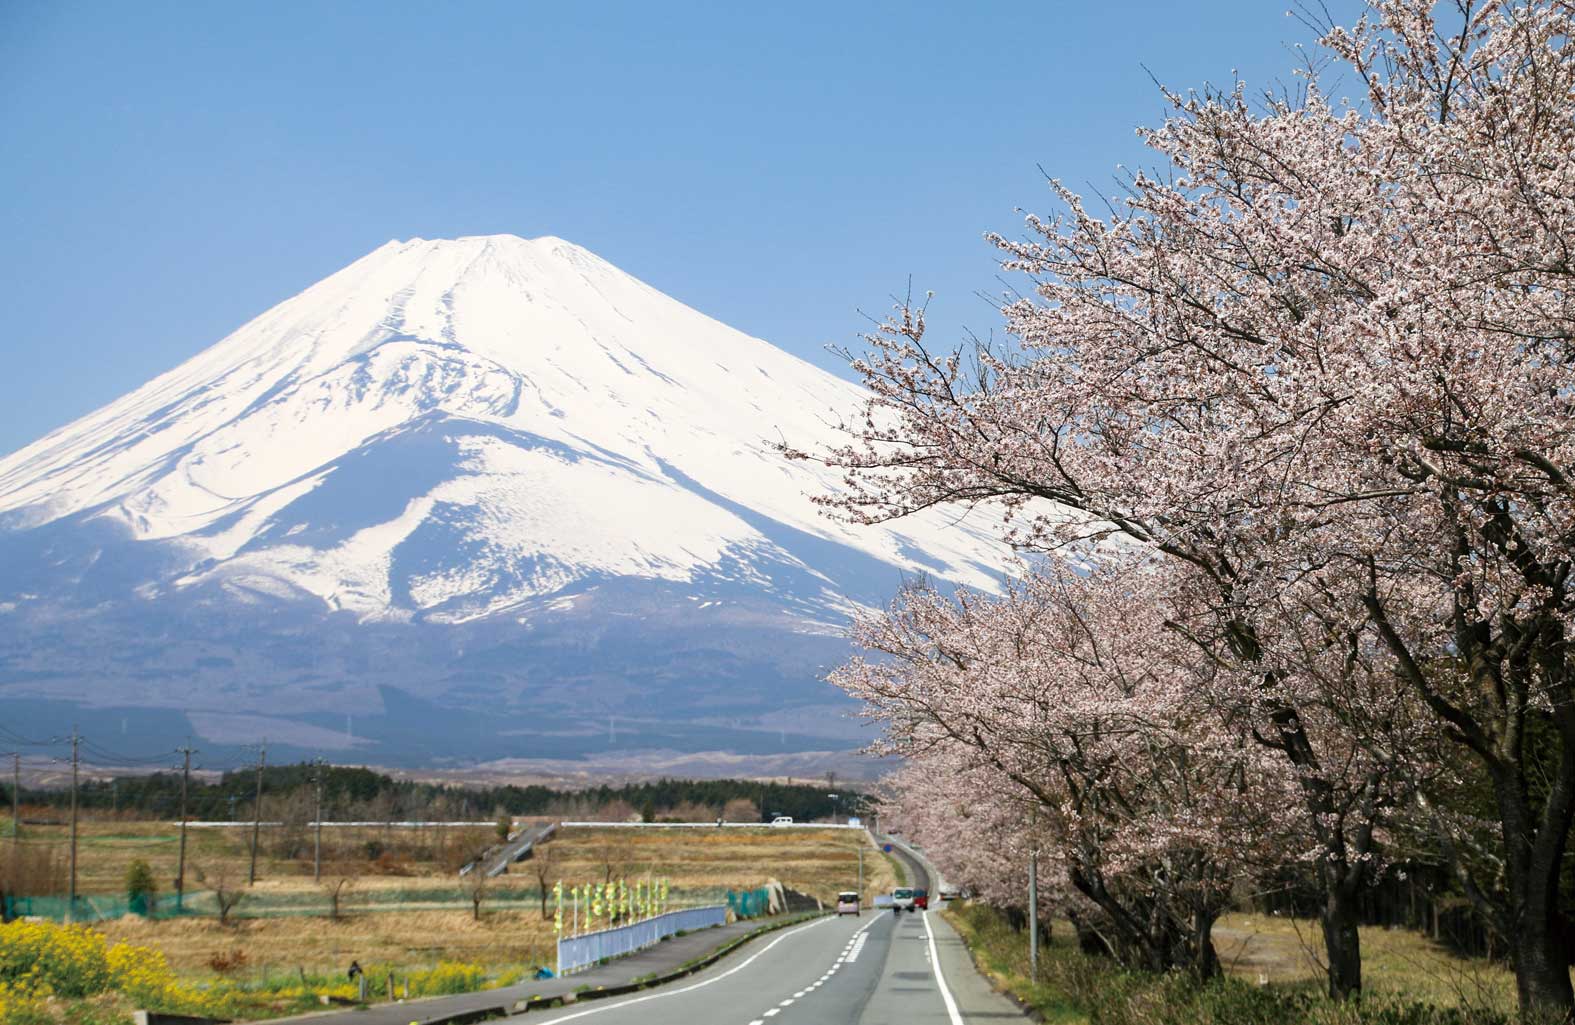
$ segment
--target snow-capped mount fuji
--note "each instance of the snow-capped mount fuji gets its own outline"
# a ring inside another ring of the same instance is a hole
[[[287,708],[302,747],[372,743],[391,702],[415,702],[426,721],[483,711],[518,741],[462,750],[433,738],[426,755],[573,752],[612,742],[607,717],[626,717],[620,747],[725,747],[756,730],[780,749],[839,732],[815,672],[841,653],[837,634],[854,605],[883,601],[907,573],[991,588],[1008,556],[983,532],[938,516],[861,529],[827,521],[807,497],[838,486],[835,472],[778,456],[770,442],[823,443],[861,401],[855,386],[689,308],[561,238],[487,237],[389,242],[130,394],[0,461],[0,700],[74,699],[88,704],[183,709],[209,737],[240,733]],[[550,708],[559,736],[594,727],[596,741],[557,744],[528,719]],[[345,714],[367,723],[359,733],[344,730]]]

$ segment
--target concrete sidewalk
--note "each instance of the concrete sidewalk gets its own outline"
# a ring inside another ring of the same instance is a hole
[[[541,980],[526,980],[511,986],[479,992],[369,1004],[365,1009],[350,1007],[270,1020],[276,1022],[344,1025],[352,1021],[357,1025],[412,1025],[473,1013],[479,1015],[498,1008],[513,1014],[515,1005],[531,999],[556,997],[624,986],[644,978],[668,974],[693,961],[701,959],[758,930],[807,920],[815,915],[782,915],[773,919],[742,921],[673,937],[634,954],[563,977]],[[374,992],[380,980],[372,980]]]

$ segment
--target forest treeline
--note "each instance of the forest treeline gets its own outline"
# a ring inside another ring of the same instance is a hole
[[[764,782],[739,779],[692,780],[662,779],[572,790],[536,785],[467,786],[397,779],[369,768],[304,763],[266,767],[262,773],[263,816],[278,818],[288,809],[302,811],[315,807],[316,779],[321,772],[325,819],[377,821],[441,821],[492,818],[499,814],[623,819],[636,815],[650,821],[673,817],[719,817],[727,807],[736,816],[745,802],[753,806],[755,817],[789,816],[802,821],[823,819],[861,807],[863,797],[856,789],[832,789],[826,784]],[[82,781],[77,791],[79,808],[147,817],[174,818],[180,814],[182,776],[177,771]],[[216,779],[192,776],[187,797],[189,818],[200,820],[250,819],[258,783],[255,769],[228,771]],[[64,810],[71,804],[70,788],[22,788],[21,803],[30,807]]]

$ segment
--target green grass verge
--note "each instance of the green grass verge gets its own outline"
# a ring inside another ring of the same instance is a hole
[[[1230,976],[1202,983],[1183,973],[1156,974],[1122,969],[1108,959],[1083,955],[1066,923],[1057,922],[1041,951],[1039,979],[1030,979],[1026,933],[1013,930],[999,911],[983,906],[953,901],[944,913],[968,946],[978,967],[1000,988],[1056,1025],[1313,1025],[1509,1025],[1510,1020],[1497,1008],[1467,1005],[1444,1007],[1414,999],[1411,994],[1383,992],[1342,1003],[1331,1001],[1312,983],[1258,985]]]
[[[906,865],[900,859],[888,852],[882,851],[882,855],[889,865],[896,880],[896,887],[907,887],[909,884]]]

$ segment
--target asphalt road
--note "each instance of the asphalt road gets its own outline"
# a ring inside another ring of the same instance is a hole
[[[601,999],[518,1015],[519,1025],[570,1021],[594,1025],[971,1025],[1027,1020],[1014,1004],[994,991],[975,969],[963,943],[938,912],[901,914],[869,910],[859,917],[822,917],[757,938],[711,967],[663,987],[623,997]],[[526,983],[508,990],[378,1006],[366,1011],[307,1016],[293,1020],[292,1025],[404,1025],[467,1009],[506,1006],[525,995],[567,993],[583,987],[611,986],[645,973],[665,971],[724,942],[729,934],[754,928],[755,923],[739,923],[675,938],[639,954],[560,979]],[[932,875],[920,853],[895,844],[893,852],[907,864],[910,885],[928,885]]]
[[[818,919],[764,939],[694,977],[642,994],[530,1014],[521,1023],[585,1021],[586,1025],[845,1025],[950,1025],[1026,1020],[1016,1006],[994,992],[974,969],[960,940],[938,914],[900,914],[884,911],[853,917]]]
[[[538,843],[552,835],[557,829],[557,823],[549,823],[543,825],[526,828],[511,841],[504,844],[501,849],[485,860],[479,867],[489,878],[504,874],[513,862],[522,857]]]

